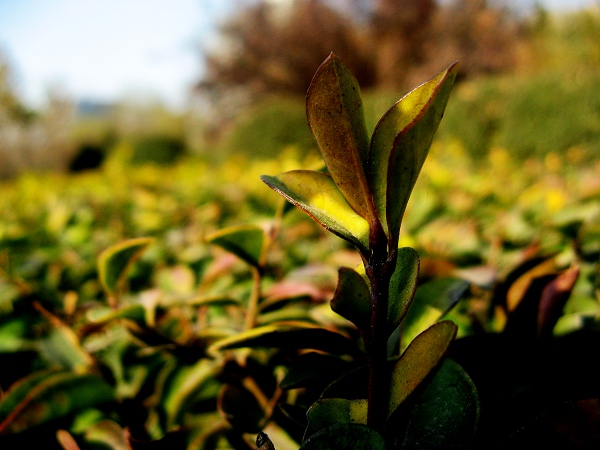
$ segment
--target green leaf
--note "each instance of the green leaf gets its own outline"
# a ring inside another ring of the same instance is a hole
[[[388,320],[388,334],[392,333],[402,320],[407,312],[416,291],[419,275],[419,270],[420,262],[418,254],[415,250],[409,247],[399,248],[396,269],[390,280],[389,295]]]
[[[51,420],[63,417],[75,411],[102,403],[112,401],[114,397],[111,387],[100,377],[90,374],[80,375],[70,372],[43,371],[34,373],[12,385],[10,389],[5,393],[0,402],[0,434],[7,433],[16,433]]]
[[[310,436],[301,446],[300,450],[354,450],[358,449],[381,450],[385,450],[385,442],[382,436],[374,430],[365,425],[359,424],[350,424],[337,424],[322,430]]]
[[[211,352],[239,348],[267,348],[290,349],[313,349],[335,354],[355,354],[359,351],[353,341],[338,333],[321,328],[267,325],[249,330],[224,339],[215,343],[209,350]]]
[[[373,191],[375,206],[378,214],[384,223],[392,245],[397,245],[401,221],[410,195],[429,150],[433,137],[441,119],[457,72],[457,65],[454,63],[435,77],[414,89],[401,99],[384,115],[375,128],[371,141],[369,153],[369,183]]]
[[[262,266],[263,251],[265,240],[265,234],[262,228],[255,226],[248,225],[246,226],[237,226],[224,229],[217,232],[211,235],[206,238],[207,242],[217,245],[232,253],[250,265],[256,267]]]
[[[212,361],[208,359],[201,359],[195,365],[187,367],[181,367],[169,384],[165,387],[166,391],[162,404],[166,413],[167,427],[169,429],[177,425],[183,425],[183,419],[185,414],[193,402],[198,393],[206,384],[210,380],[218,373],[220,368]]]
[[[109,247],[102,252],[98,259],[98,268],[99,278],[105,290],[110,294],[114,294],[121,286],[125,280],[128,272],[131,267],[141,254],[154,240],[153,238],[137,238],[127,240]]]
[[[307,411],[307,416],[310,426],[317,430],[329,427],[336,424],[345,423],[350,423],[367,424],[368,401],[364,399],[349,400],[340,398],[326,398],[317,400]]]
[[[352,244],[364,253],[368,252],[369,226],[367,221],[352,209],[330,176],[321,172],[302,170],[293,170],[279,175],[275,177],[262,175],[261,178],[264,182],[291,202],[303,210],[315,221],[333,233]]]
[[[362,332],[369,330],[371,315],[371,297],[369,288],[361,275],[351,268],[341,267],[338,271],[338,282],[334,296],[331,302],[331,307],[333,311],[352,322]]]
[[[141,326],[146,326],[146,311],[141,304],[130,304],[116,309],[105,307],[98,307],[90,309],[86,312],[86,317],[89,322],[96,324],[101,324],[118,319],[129,319]]]
[[[449,321],[442,321],[432,326],[415,338],[395,364],[392,371],[392,379],[390,389],[390,401],[388,415],[388,419],[403,401],[410,395],[438,364],[447,351],[450,344],[455,338],[457,331],[457,326]]]
[[[335,183],[354,210],[361,216],[368,219],[370,215],[370,191],[365,173],[369,145],[359,85],[350,70],[332,53],[321,65],[315,74],[307,93],[306,106],[308,124],[318,144],[327,167]]]
[[[411,411],[407,428],[402,442],[399,446],[404,450],[437,449],[443,450],[462,449],[470,448],[476,429],[479,417],[480,408],[478,395],[474,384],[462,367],[451,359],[446,358],[434,376],[419,396]]]

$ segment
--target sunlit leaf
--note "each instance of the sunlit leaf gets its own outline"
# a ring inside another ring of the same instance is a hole
[[[366,425],[346,423],[347,424],[337,424],[322,430],[310,436],[303,444],[300,449],[303,450],[328,450],[332,449],[341,450],[354,450],[358,449],[381,450],[385,450],[385,442],[382,436],[374,430]]]
[[[419,385],[440,362],[457,333],[457,326],[449,321],[442,321],[432,326],[415,338],[395,364],[392,373],[392,379],[390,389],[390,401],[388,415],[388,419],[397,408]]]
[[[400,448],[413,450],[428,449],[463,449],[470,448],[476,429],[479,417],[479,401],[477,392],[474,384],[463,368],[451,359],[446,358],[420,395],[411,411],[407,427],[401,442],[396,443]],[[390,428],[394,429],[394,424],[388,424]]]
[[[112,388],[100,377],[90,374],[78,375],[71,372],[61,372],[46,371],[35,373],[17,382],[4,394],[0,403],[0,434],[7,433],[15,433],[57,418],[63,417],[80,409],[111,401],[114,399]]]
[[[211,235],[206,238],[207,242],[217,245],[234,254],[252,266],[259,267],[262,263],[263,248],[265,241],[265,234],[262,228],[255,226],[248,225],[246,226],[237,226],[224,229],[217,232]]]
[[[368,148],[368,138],[359,86],[353,75],[337,56],[331,54],[320,66],[313,78],[306,97],[306,109],[309,126],[318,144],[330,174],[341,192],[355,211],[364,218],[369,218],[370,190],[368,186],[365,171]]]
[[[429,150],[433,137],[444,112],[457,71],[456,62],[435,77],[414,89],[401,99],[384,115],[375,128],[371,141],[369,153],[369,183],[373,191],[376,209],[388,232],[393,244],[397,243],[401,220],[410,195]]]
[[[371,314],[371,298],[370,291],[362,276],[352,269],[343,267],[338,270],[339,277],[338,283],[331,305],[332,310],[353,323],[357,328],[363,332],[369,329]]]
[[[389,290],[388,323],[388,333],[391,334],[401,321],[405,315],[415,294],[419,275],[419,258],[417,252],[413,249],[409,247],[399,248],[396,270],[391,278]]]
[[[268,185],[304,211],[318,223],[335,234],[351,243],[365,252],[368,247],[369,229],[368,222],[352,209],[329,175],[317,171],[297,170],[281,174],[275,177],[262,175],[261,179]]]
[[[113,294],[120,288],[127,275],[128,271],[144,250],[153,242],[154,238],[136,238],[127,240],[111,246],[103,251],[98,258],[98,270],[99,278],[103,286],[108,293]]]
[[[188,367],[182,367],[177,370],[176,374],[165,388],[165,396],[162,404],[166,414],[167,426],[170,428],[176,425],[182,425],[184,415],[192,404],[197,394],[212,377],[216,376],[219,369],[211,360],[205,359],[201,359],[195,365]]]
[[[318,400],[307,410],[307,416],[310,426],[317,430],[341,423],[350,423],[367,424],[367,419],[368,403],[366,399],[362,399],[350,400],[338,398],[327,398]]]
[[[403,347],[418,335],[430,326],[435,323],[455,306],[468,290],[470,285],[467,281],[461,279],[440,277],[429,281],[419,286],[403,321],[402,330]]]
[[[556,274],[556,262],[554,258],[549,258],[534,266],[519,277],[510,287],[506,295],[506,305],[509,312],[515,311],[517,307],[523,299],[524,295],[531,285],[534,279],[542,276]]]
[[[143,306],[139,304],[133,304],[131,305],[127,305],[117,309],[102,307],[90,309],[86,312],[86,317],[90,322],[98,324],[107,322],[118,319],[129,319],[140,325],[144,325],[146,312]]]

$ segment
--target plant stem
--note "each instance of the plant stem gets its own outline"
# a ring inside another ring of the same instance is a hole
[[[387,240],[384,232],[381,228],[371,235],[371,247],[373,251],[368,260],[366,267],[366,272],[370,281],[371,291],[371,320],[370,334],[367,346],[367,351],[369,363],[369,384],[367,424],[373,429],[382,432],[387,418],[390,377],[387,359],[387,317],[389,298],[389,286],[396,262],[396,252],[388,253]]]
[[[258,304],[260,299],[261,291],[261,280],[262,278],[261,269],[257,267],[252,267],[253,285],[251,294],[246,312],[245,326],[245,330],[249,330],[255,327],[258,313]]]

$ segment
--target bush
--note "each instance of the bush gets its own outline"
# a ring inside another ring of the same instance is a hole
[[[291,146],[298,146],[303,149],[315,148],[315,144],[307,124],[303,100],[299,98],[287,97],[275,97],[264,101],[243,112],[234,123],[230,131],[223,138],[220,146],[219,159],[235,154],[245,154],[260,159],[266,159],[276,157],[285,148]]]

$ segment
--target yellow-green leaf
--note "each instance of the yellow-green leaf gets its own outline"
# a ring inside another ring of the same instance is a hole
[[[369,144],[359,86],[353,75],[337,56],[331,54],[321,65],[314,76],[308,91],[306,101],[306,109],[309,126],[318,144],[330,174],[341,192],[355,211],[364,218],[369,218],[370,190],[368,186],[365,170]]]
[[[335,234],[351,243],[365,253],[368,247],[369,229],[368,222],[352,209],[330,176],[321,172],[302,170],[295,170],[278,175],[276,177],[264,175],[260,177],[264,182],[291,202],[303,210],[318,223]]]
[[[410,395],[438,364],[447,351],[457,332],[457,326],[449,321],[442,321],[432,326],[416,337],[397,361],[393,367],[390,391],[390,400],[388,414],[388,419],[402,402]]]
[[[120,288],[126,277],[129,270],[133,264],[141,254],[154,240],[153,238],[133,238],[111,246],[103,251],[98,258],[98,271],[100,280],[104,288],[109,294],[113,294]]]
[[[259,267],[262,263],[265,239],[265,234],[262,228],[256,226],[248,225],[246,226],[237,226],[224,229],[217,232],[211,235],[206,238],[208,242],[219,246],[239,257],[242,260],[255,267]]]
[[[388,232],[392,245],[397,245],[400,224],[407,202],[428,152],[435,132],[443,115],[457,71],[456,62],[435,77],[414,89],[394,105],[382,118],[377,125],[372,137],[369,153],[369,183],[373,192],[376,210]]]

